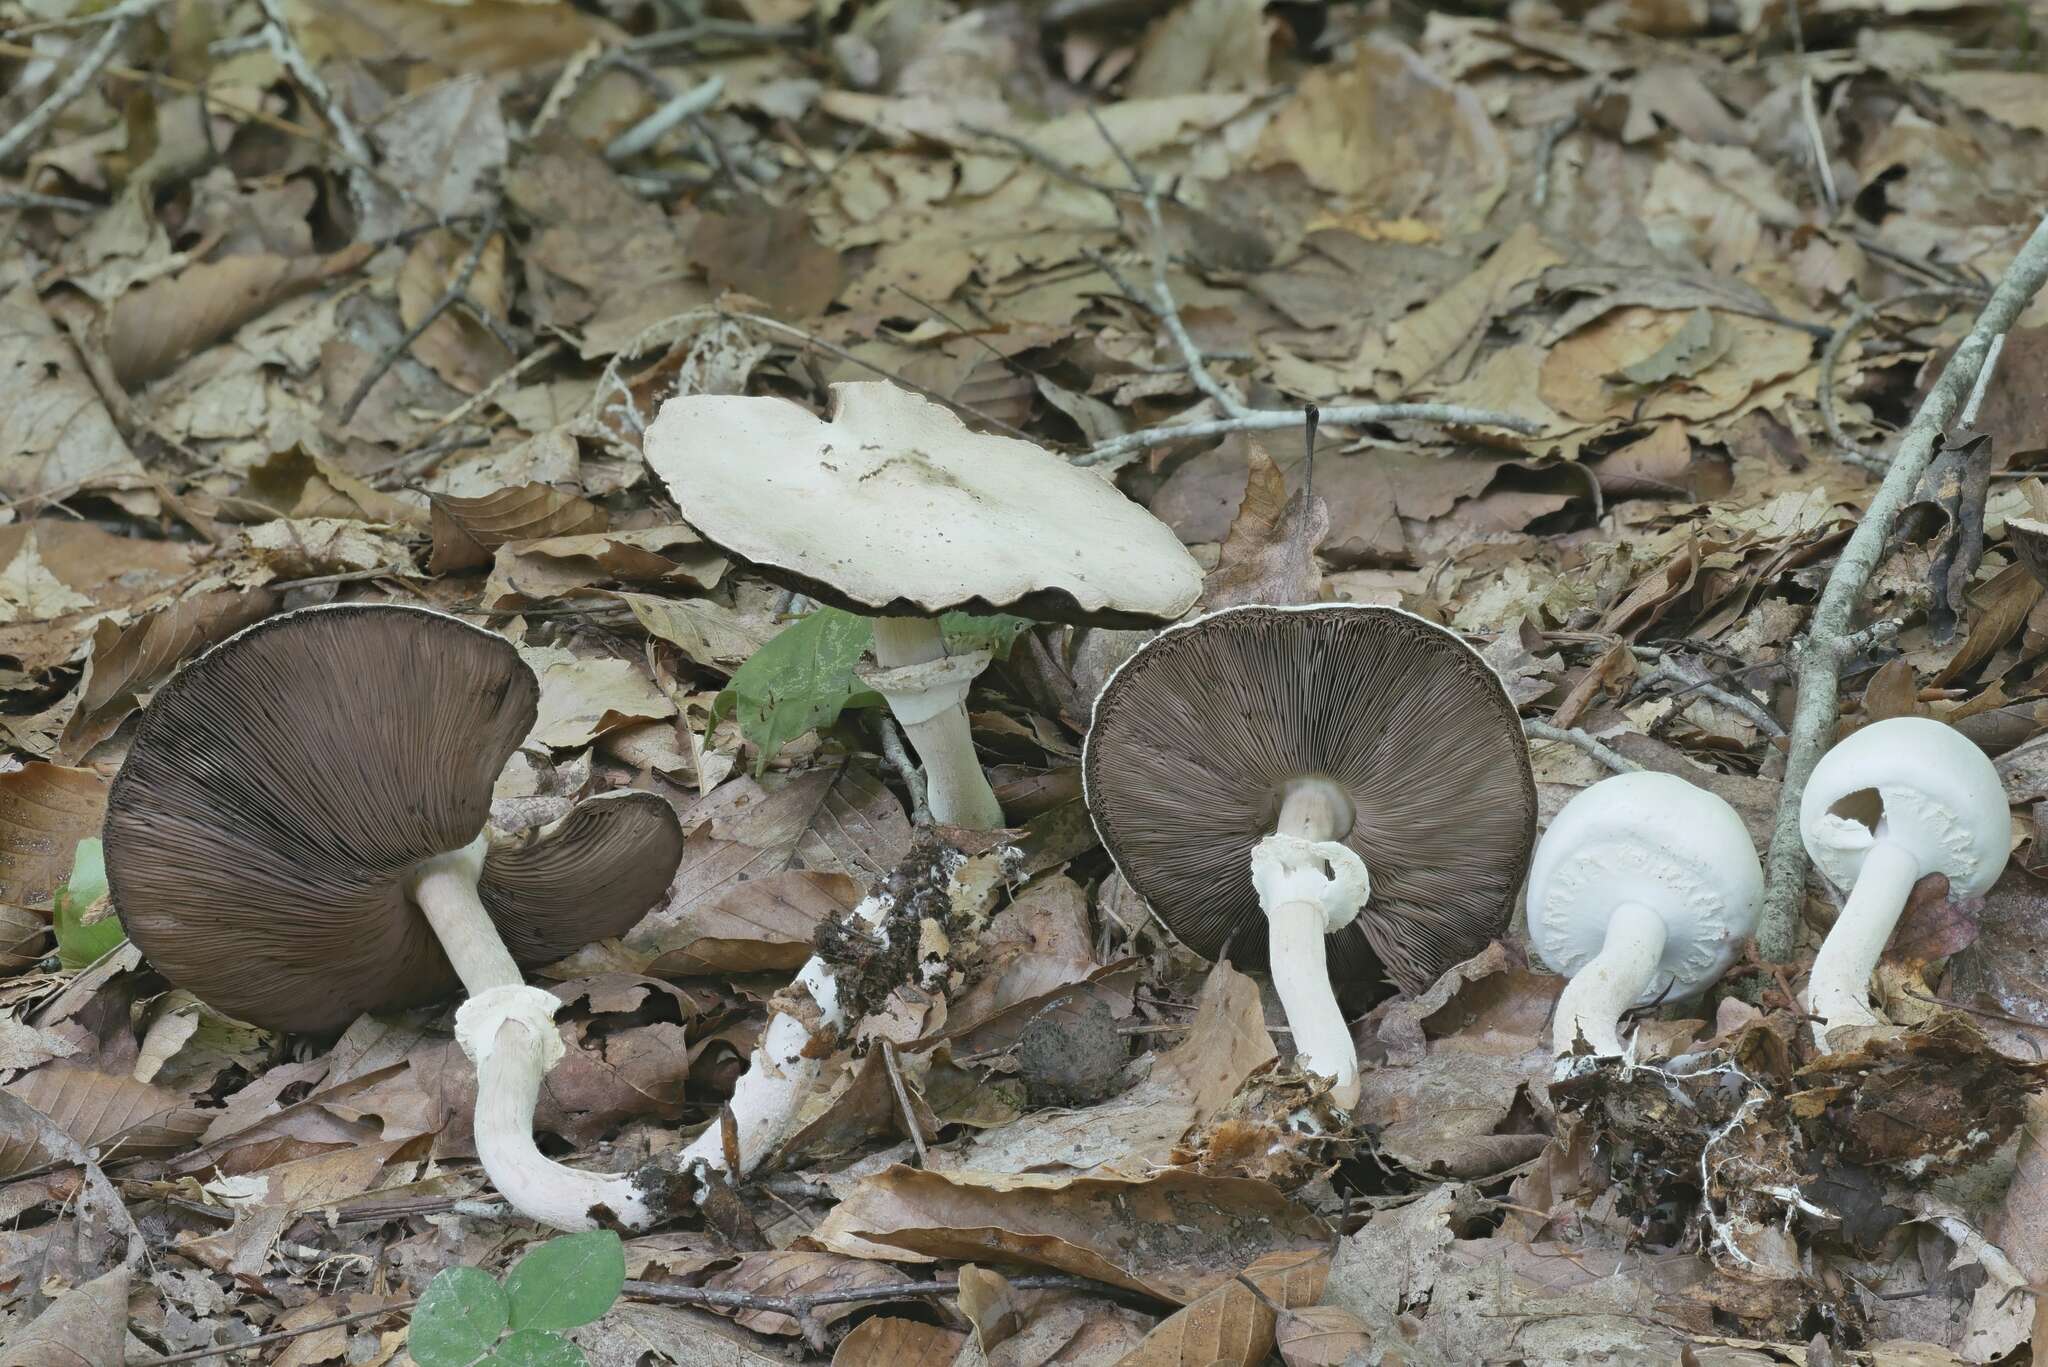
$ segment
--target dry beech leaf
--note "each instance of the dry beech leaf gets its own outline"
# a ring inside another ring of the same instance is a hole
[[[1331,1266],[1328,1249],[1274,1254],[1261,1258],[1160,1323],[1139,1346],[1120,1360],[1117,1367],[1211,1367],[1216,1364],[1246,1367],[1262,1362],[1275,1348],[1276,1307],[1285,1310],[1311,1305],[1321,1296]]]
[[[127,1336],[130,1271],[124,1264],[92,1281],[60,1294],[44,1311],[13,1337],[0,1357],[0,1367],[122,1367]]]
[[[17,972],[36,963],[51,950],[51,924],[46,917],[28,909],[0,902],[0,974]]]
[[[718,896],[701,903],[659,939],[665,948],[644,971],[659,977],[794,970],[814,954],[813,935],[821,921],[848,911],[862,899],[861,883],[843,873],[789,869],[735,883]]]
[[[730,674],[778,633],[779,625],[766,616],[752,616],[709,599],[675,599],[623,592],[613,595],[628,605],[644,629],[654,636],[673,644],[695,663]]]
[[[92,653],[80,685],[78,702],[60,737],[58,757],[75,761],[112,733],[181,662],[273,612],[278,596],[266,590],[242,591],[224,590],[187,597],[150,613],[123,628],[103,619],[95,629]]]
[[[962,1266],[957,1275],[959,1308],[973,1327],[978,1348],[986,1355],[1018,1332],[1025,1322],[1025,1313],[1017,1292],[1013,1291],[1007,1279],[995,1272],[970,1263]]]
[[[1862,702],[1865,717],[1870,721],[1886,720],[1894,717],[1924,715],[1918,696],[1918,688],[1914,668],[1902,657],[1888,662],[1873,675],[1865,687]]]
[[[52,1120],[86,1150],[129,1158],[171,1156],[193,1146],[207,1127],[207,1118],[171,1092],[124,1077],[118,1077],[64,1064],[51,1064],[5,1085],[4,1090]]]
[[[506,543],[604,532],[609,525],[605,510],[576,494],[564,492],[542,483],[529,483],[473,498],[439,495],[432,498],[432,547],[429,568],[436,575],[459,572],[491,564],[493,552]]]
[[[1249,472],[1244,496],[1220,549],[1218,564],[1205,578],[1200,605],[1202,612],[1248,603],[1291,604],[1315,601],[1322,576],[1314,554],[1330,530],[1330,511],[1319,496],[1306,508],[1303,494],[1288,497],[1285,477],[1265,449],[1253,444],[1248,455]]]
[[[263,254],[236,255],[198,264],[127,291],[112,305],[107,321],[107,354],[117,380],[130,390],[169,371],[182,360],[202,350],[286,300],[357,269],[374,251],[369,244],[356,244],[328,256],[293,257]]]
[[[459,392],[474,394],[516,360],[504,343],[459,301],[441,313],[413,343],[413,355]],[[426,235],[417,242],[399,272],[397,290],[401,320],[408,330],[418,326],[438,300],[457,282],[476,244],[445,228]],[[511,301],[505,235],[496,233],[486,242],[463,291],[468,301],[499,320],[508,317]]]
[[[775,314],[799,320],[822,312],[837,297],[847,278],[839,253],[814,240],[809,212],[797,201],[778,209],[752,196],[735,205],[733,214],[703,213],[690,242],[689,259],[703,266],[714,291],[733,290],[760,300]]]
[[[630,531],[604,532],[505,543],[497,549],[494,566],[482,593],[483,605],[495,610],[511,609],[560,597],[582,588],[611,582],[684,583],[708,590],[721,580],[730,562],[688,526],[668,526]]]
[[[406,60],[445,73],[488,73],[507,72],[568,58],[592,41],[623,41],[625,36],[615,26],[582,13],[568,3],[527,3],[520,0],[468,0],[460,5],[422,6],[406,0],[354,0],[346,7],[317,4],[310,0],[286,0],[283,9],[300,46],[315,63],[340,55],[366,62]]]
[[[832,1359],[832,1367],[951,1367],[968,1337],[959,1331],[897,1317],[876,1317],[862,1322],[841,1341]]]
[[[0,408],[0,495],[10,499],[65,498],[89,490],[127,491],[119,501],[132,512],[152,515],[160,507],[154,494],[142,493],[152,482],[122,436],[70,341],[52,322],[32,286],[24,282],[0,298],[0,373],[32,377],[25,382],[12,382]]]
[[[1371,1334],[1367,1325],[1352,1312],[1336,1306],[1308,1306],[1284,1311],[1277,1318],[1275,1330],[1276,1348],[1287,1367],[1340,1367],[1357,1355],[1363,1354],[1371,1347]]]
[[[1330,1234],[1323,1222],[1264,1182],[1169,1171],[1141,1181],[975,1172],[936,1173],[896,1166],[866,1178],[843,1199],[811,1237],[825,1247],[902,1249],[931,1258],[1017,1262],[1073,1273],[1184,1304],[1269,1252],[1327,1248]]]
[[[54,892],[69,880],[76,844],[99,833],[109,784],[96,771],[32,762],[15,771],[0,774],[0,902],[43,911],[51,909]]]

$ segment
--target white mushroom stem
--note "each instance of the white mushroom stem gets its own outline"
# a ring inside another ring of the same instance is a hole
[[[424,860],[413,873],[409,889],[470,995],[456,1014],[457,1039],[478,1070],[478,1094],[473,1123],[478,1154],[488,1176],[506,1201],[524,1216],[557,1228],[580,1232],[598,1227],[593,1211],[603,1207],[617,1223],[637,1229],[653,1223],[656,1214],[631,1178],[573,1170],[542,1155],[534,1142],[532,1120],[543,1079],[565,1051],[552,1019],[561,1002],[549,992],[528,986],[477,895],[488,838],[481,835],[465,847]]]
[[[1667,927],[1661,915],[1644,905],[1625,902],[1614,909],[1600,951],[1571,978],[1558,999],[1553,1028],[1553,1053],[1569,1054],[1582,1036],[1596,1055],[1619,1055],[1625,1052],[1619,1029],[1620,1015],[1639,999],[1651,981],[1666,945]]]
[[[1865,856],[1849,897],[1815,959],[1809,983],[1807,1008],[1816,1018],[1812,1031],[1815,1043],[1825,1051],[1830,1030],[1844,1025],[1873,1026],[1885,1023],[1868,1004],[1869,979],[1922,872],[1918,859],[1902,845],[1884,839],[1882,829]]]
[[[1268,921],[1269,958],[1275,989],[1288,1019],[1299,1067],[1333,1079],[1332,1102],[1348,1112],[1357,1102],[1360,1090],[1356,1048],[1330,982],[1325,937],[1354,919],[1370,894],[1367,869],[1357,854],[1335,839],[1351,827],[1350,805],[1332,783],[1316,781],[1296,785],[1287,795],[1274,833],[1262,840],[1251,855],[1252,879]]]
[[[934,822],[974,829],[998,829],[1004,825],[1003,813],[976,755],[965,704],[968,688],[988,659],[986,652],[948,658],[939,621],[935,618],[879,617],[873,620],[873,654],[882,671],[867,680],[884,693],[890,708],[922,762],[927,784],[927,802]]]
[[[683,1171],[701,1174],[706,1170],[727,1171],[740,1177],[754,1170],[781,1141],[807,1098],[815,1091],[827,1060],[805,1056],[813,1040],[812,1030],[795,1015],[780,1011],[771,1017],[728,1103],[736,1132],[738,1165],[734,1168],[726,1152],[722,1121],[713,1123],[683,1153]],[[812,997],[821,1029],[840,1030],[847,1023],[833,968],[816,955],[799,970],[795,981]],[[891,907],[886,897],[869,896],[853,912],[868,929],[878,928]]]

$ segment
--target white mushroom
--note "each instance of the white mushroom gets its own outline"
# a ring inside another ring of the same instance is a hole
[[[2011,824],[2003,789],[1994,765],[1973,742],[1948,725],[1925,718],[1899,717],[1868,724],[1833,747],[1817,764],[1804,791],[1800,813],[1802,838],[1815,865],[1848,898],[1814,962],[1807,995],[1815,1043],[1825,1051],[1829,1032],[1838,1026],[1883,1024],[1867,1000],[1870,977],[1917,880],[1937,871],[1947,876],[1952,897],[1980,895],[1999,879],[2009,855]]]
[[[1558,1002],[1553,1029],[1553,1052],[1568,1055],[1582,1037],[1597,1056],[1626,1053],[1619,1029],[1620,1015],[1632,1007],[1693,997],[1719,979],[1756,925],[1763,891],[1762,867],[1740,816],[1723,800],[1673,775],[1644,771],[1610,777],[1579,793],[1561,810],[1538,842],[1528,881],[1527,906],[1531,941],[1548,967],[1571,978]]]
[[[1041,620],[1112,626],[1152,626],[1175,620],[1195,603],[1202,571],[1171,530],[1101,477],[1022,440],[972,432],[949,410],[888,382],[835,384],[829,422],[782,398],[690,394],[668,400],[647,433],[644,452],[690,524],[764,576],[819,600],[875,618],[874,666],[861,680],[882,694],[924,763],[932,818],[939,823],[991,830],[1004,824],[1002,813],[975,755],[964,704],[971,683],[988,661],[986,652],[948,656],[938,618],[947,611],[1014,612]]]

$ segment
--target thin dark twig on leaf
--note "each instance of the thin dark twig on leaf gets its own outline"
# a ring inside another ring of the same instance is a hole
[[[1958,345],[1903,434],[1891,466],[1837,560],[1815,608],[1797,665],[1797,700],[1784,779],[1768,861],[1768,887],[1757,938],[1761,955],[1779,962],[1791,955],[1805,889],[1807,862],[1798,820],[1805,784],[1836,730],[1841,672],[1855,637],[1850,622],[1869,582],[1882,559],[1898,517],[1933,458],[1940,437],[1984,367],[1993,339],[2006,333],[2048,279],[2048,218],[2044,218],[2022,247],[1966,337]]]
[[[1633,772],[1641,768],[1580,728],[1566,728],[1532,718],[1523,720],[1523,729],[1526,736],[1546,741],[1573,745],[1617,773]]]
[[[347,115],[308,57],[299,47],[277,0],[257,0],[266,22],[265,37],[275,56],[332,129],[335,140],[350,159],[366,166],[372,165],[374,160],[369,144]]]
[[[957,1281],[914,1281],[789,1296],[628,1280],[623,1290],[627,1297],[662,1304],[688,1305],[780,1313],[796,1319],[824,1306],[952,1296],[960,1291]],[[1012,1290],[1069,1290],[1127,1300],[1140,1296],[1126,1289],[1075,1276],[1053,1275],[1028,1275],[1005,1279]]]
[[[1848,439],[1841,429],[1835,412],[1833,375],[1840,357],[1849,340],[1884,312],[1907,304],[1925,302],[1967,303],[1979,301],[1985,296],[1982,290],[1967,287],[1932,286],[1908,290],[1863,304],[1834,333],[1823,348],[1818,377],[1818,403],[1824,428],[1833,445],[1859,463],[1871,468],[1883,468],[1883,456],[1865,450]]]
[[[396,1302],[378,1309],[357,1312],[326,1321],[258,1336],[236,1343],[188,1351],[162,1357],[129,1360],[125,1367],[166,1367],[170,1364],[200,1361],[294,1339],[325,1330],[377,1318],[412,1308],[418,1304],[419,1297]]]
[[[374,387],[448,309],[463,300],[488,246],[498,232],[498,216],[495,209],[485,219],[468,254],[450,285],[392,347],[386,350],[358,384],[340,411],[339,418],[342,423],[348,423]]]
[[[131,10],[124,5],[125,11],[111,22],[66,78],[12,128],[0,135],[0,165],[8,164],[38,139],[62,111],[78,98],[109,63],[148,10]]]

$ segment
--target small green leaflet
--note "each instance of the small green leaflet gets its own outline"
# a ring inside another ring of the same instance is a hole
[[[783,745],[812,730],[830,726],[846,708],[878,705],[880,697],[859,685],[853,670],[873,640],[870,619],[827,606],[813,611],[780,632],[739,667],[717,704],[721,715],[736,715],[745,738],[758,747],[756,774]],[[1001,658],[1031,622],[1015,615],[979,616],[953,612],[940,619],[950,649],[961,651],[988,649]]]
[[[615,1232],[596,1231],[553,1239],[532,1249],[512,1268],[503,1285],[479,1269],[454,1266],[437,1275],[414,1311],[407,1348],[418,1367],[587,1367],[581,1348],[555,1332],[589,1323],[603,1316],[615,1302],[626,1280],[623,1247]]]
[[[67,969],[83,969],[127,938],[119,918],[111,916],[87,926],[81,919],[108,892],[102,841],[93,837],[78,843],[68,884],[58,890],[54,899],[55,931],[61,965]]]
[[[526,1254],[509,1272],[504,1287],[510,1299],[510,1325],[514,1330],[532,1329],[547,1330],[571,1328],[599,1319],[617,1299],[625,1281],[625,1265],[620,1237],[610,1231],[595,1231],[551,1240]]]

